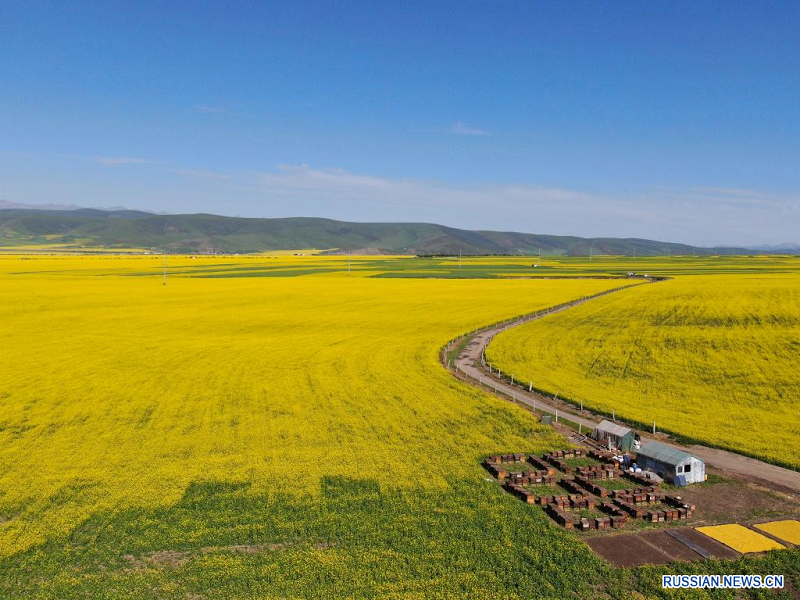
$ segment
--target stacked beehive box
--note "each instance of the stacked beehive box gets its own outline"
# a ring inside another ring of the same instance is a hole
[[[616,468],[613,464],[604,464],[602,465],[582,466],[577,468],[577,473],[583,477],[590,480],[599,479],[613,479],[621,477],[622,472]]]
[[[594,519],[596,525],[596,529],[601,530],[611,529],[611,522],[610,518],[606,517],[599,517]]]
[[[509,473],[506,469],[497,464],[486,461],[484,464],[492,476],[499,480],[503,480],[508,477]]]
[[[624,514],[620,515],[612,515],[610,518],[612,527],[616,529],[619,528],[624,528],[627,524],[628,516]]]
[[[533,455],[530,455],[527,460],[527,462],[537,468],[537,470],[542,470],[546,471],[550,475],[554,475],[555,472],[552,466],[545,461],[540,458]]]
[[[563,478],[560,483],[566,490],[575,494],[583,494],[585,491],[583,487],[580,483],[575,480],[571,478]]]
[[[557,522],[560,525],[568,529],[572,528],[575,521],[574,515],[566,513],[557,503],[552,503],[547,505],[546,510],[547,514]]]
[[[696,509],[696,505],[691,503],[686,503],[680,496],[672,496],[666,495],[664,498],[664,503],[678,510],[679,519],[684,519],[691,518]]]
[[[664,495],[658,492],[658,488],[652,487],[647,488],[638,488],[631,490],[615,490],[613,495],[614,499],[618,499],[635,505],[646,504],[654,504],[660,502],[664,499]]]
[[[653,481],[646,476],[641,473],[636,473],[628,471],[623,471],[623,476],[636,483],[645,486],[652,485]]]
[[[612,452],[603,450],[604,451],[596,450],[589,450],[587,454],[589,457],[604,463],[613,464],[615,468],[619,468],[619,462],[614,459],[614,455]]]
[[[575,482],[583,488],[587,490],[593,494],[601,498],[604,498],[608,496],[609,492],[608,490],[597,485],[585,478],[580,476],[575,476]]]
[[[531,504],[535,504],[537,499],[536,496],[532,491],[528,490],[521,485],[511,484],[506,484],[506,488],[510,493],[524,502]]]
[[[574,494],[569,496],[569,509],[573,510],[577,510],[592,509],[595,505],[594,498],[590,496],[582,494]]]
[[[643,507],[637,506],[633,504],[621,499],[615,498],[614,503],[619,507],[626,512],[631,516],[635,518],[642,518],[646,515],[647,511]]]
[[[560,525],[566,528],[577,528],[583,530],[618,528],[625,527],[630,517],[641,518],[657,523],[690,518],[696,506],[685,502],[680,496],[665,496],[647,477],[618,470],[619,465],[610,453],[602,451],[574,449],[551,452],[540,457],[521,453],[493,455],[484,462],[485,467],[499,480],[504,482],[505,490],[528,504],[540,505]],[[563,478],[559,483],[571,494],[567,495],[537,495],[529,486],[556,484],[555,467],[565,473],[576,473]],[[640,484],[636,489],[616,490],[612,492],[597,484],[603,480],[614,479],[623,476]],[[573,468],[565,460],[587,455],[606,464],[584,466]],[[605,515],[594,518],[579,518],[574,511],[592,510],[595,506],[596,496],[601,500],[599,507]],[[536,470],[525,472],[519,471],[522,461],[532,465]],[[613,501],[601,501],[611,496]]]
[[[509,482],[520,485],[551,485],[555,483],[555,478],[546,471],[534,471],[525,473],[521,472],[509,473],[507,477]]]
[[[544,456],[544,460],[548,462],[564,473],[571,473],[574,469],[563,460],[563,451],[558,451],[556,452],[550,453]]]
[[[508,454],[494,455],[490,456],[487,460],[488,463],[499,464],[507,464],[517,462],[525,462],[527,458],[526,454],[517,453],[515,454]]]

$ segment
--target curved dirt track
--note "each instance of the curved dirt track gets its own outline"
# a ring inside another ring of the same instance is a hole
[[[594,296],[579,299],[546,311],[482,329],[475,333],[452,365],[445,364],[454,375],[481,389],[489,388],[498,394],[533,409],[561,415],[582,427],[587,434],[604,418],[572,405],[510,383],[485,368],[482,361],[484,351],[495,335],[507,329],[563,311],[609,293],[614,293],[628,288],[624,287],[613,289]],[[701,458],[709,466],[721,472],[788,492],[800,493],[800,472],[788,469],[725,450],[698,445],[682,445],[668,442]],[[644,442],[655,437],[644,432],[637,430]]]

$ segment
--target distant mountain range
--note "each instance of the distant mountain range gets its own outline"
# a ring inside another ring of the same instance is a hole
[[[589,238],[508,232],[464,230],[431,223],[356,223],[317,218],[244,218],[202,214],[168,215],[123,209],[117,210],[92,209],[38,210],[27,208],[0,208],[0,246],[39,244],[66,244],[86,247],[123,248],[141,248],[156,251],[191,253],[251,253],[275,250],[308,249],[325,249],[333,253],[444,255],[527,255],[586,255],[590,253],[620,255],[700,255],[746,253],[748,249],[731,247],[701,248],[680,244],[633,238]],[[800,253],[800,249],[787,247],[752,249],[760,253]]]
[[[753,250],[767,251],[773,253],[785,253],[796,254],[800,253],[800,244],[792,243],[781,243],[783,244],[769,245],[765,244],[761,245],[751,246],[752,251]]]

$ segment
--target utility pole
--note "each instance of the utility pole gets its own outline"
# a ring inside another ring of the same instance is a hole
[[[351,266],[351,251],[348,251],[348,262],[347,273],[348,277],[350,276]]]
[[[167,260],[166,251],[164,251],[163,258],[163,283],[164,287],[166,285],[167,277]]]
[[[593,247],[591,245],[590,248],[590,252],[589,254],[590,262],[592,262]]]
[[[462,259],[462,250],[460,246],[459,251],[459,269],[461,269]]]

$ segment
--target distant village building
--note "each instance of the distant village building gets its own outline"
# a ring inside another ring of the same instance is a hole
[[[610,448],[616,449],[627,452],[633,448],[635,443],[635,434],[633,430],[608,420],[603,420],[596,427],[592,435],[593,439],[598,441]]]
[[[684,485],[705,481],[705,463],[700,459],[689,453],[670,445],[653,441],[645,444],[637,451],[637,465],[644,470],[653,471],[669,483],[677,485]]]

